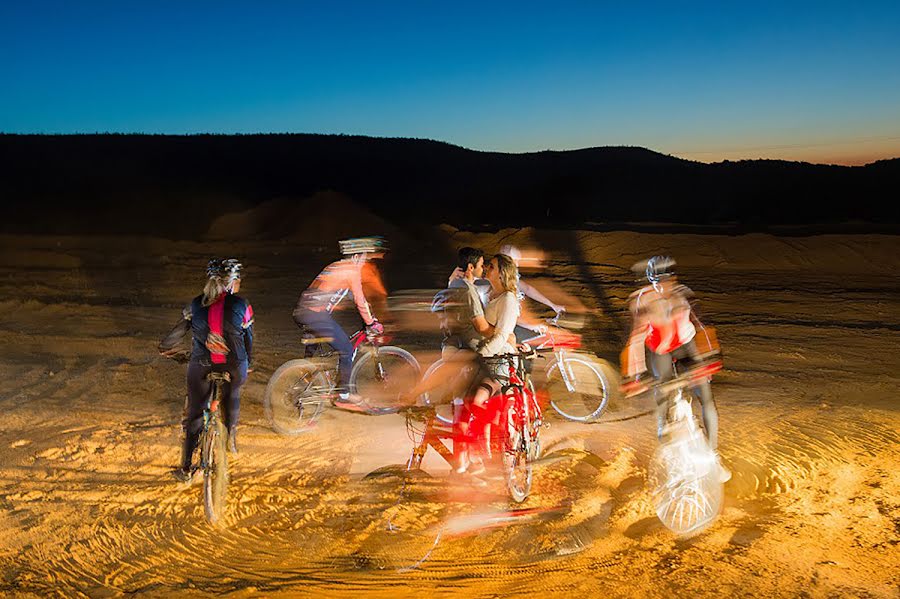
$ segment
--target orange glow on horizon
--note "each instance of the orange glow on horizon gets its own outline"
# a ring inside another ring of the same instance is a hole
[[[708,163],[748,160],[780,160],[804,162],[815,164],[827,164],[847,166],[860,166],[887,159],[900,158],[900,138],[893,137],[877,139],[833,143],[816,145],[789,145],[747,148],[736,148],[724,150],[694,151],[673,151],[673,155],[683,158]]]

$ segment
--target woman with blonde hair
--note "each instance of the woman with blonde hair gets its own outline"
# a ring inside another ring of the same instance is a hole
[[[160,342],[159,352],[170,357],[177,354],[179,341],[189,330],[192,334],[192,344],[187,373],[188,402],[183,427],[185,433],[182,445],[181,465],[172,472],[176,479],[183,482],[190,482],[193,472],[193,457],[203,425],[203,412],[212,386],[206,375],[212,372],[228,372],[230,376],[223,402],[225,421],[228,432],[228,451],[237,453],[236,436],[239,417],[241,388],[246,381],[252,359],[254,314],[250,303],[240,295],[242,264],[236,259],[221,260],[213,257],[207,265],[207,279],[202,293],[194,298],[184,309],[178,325]]]
[[[483,358],[516,352],[514,330],[519,314],[519,304],[517,296],[517,268],[512,258],[504,254],[497,254],[485,265],[484,273],[492,288],[489,302],[484,309],[484,318],[492,329],[479,346],[477,352]],[[504,363],[499,364],[485,363],[482,367],[481,377],[469,407],[471,416],[467,427],[463,427],[466,448],[460,454],[460,462],[457,468],[458,473],[468,472],[478,474],[484,471],[483,461],[478,454],[483,454],[489,439],[489,426],[493,417],[486,408],[487,401],[499,392],[508,372],[508,366]]]

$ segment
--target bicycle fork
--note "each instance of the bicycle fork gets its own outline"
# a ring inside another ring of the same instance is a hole
[[[377,345],[373,351],[375,373],[375,377],[378,382],[383,383],[385,379],[385,373],[383,365],[380,359],[379,351]]]
[[[575,391],[574,374],[568,370],[567,364],[565,360],[565,350],[561,350],[557,352],[554,352],[555,354],[559,370],[566,388],[567,392],[572,393]]]

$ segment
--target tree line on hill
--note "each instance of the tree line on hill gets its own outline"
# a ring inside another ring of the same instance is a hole
[[[884,160],[860,168],[765,160],[705,164],[676,158],[638,147],[611,147],[515,154],[475,151],[431,140],[333,135],[294,134],[185,136],[100,134],[96,135],[0,135],[0,195],[8,209],[0,231],[39,233],[117,233],[188,237],[200,235],[223,213],[244,210],[275,198],[305,198],[324,190],[340,192],[384,219],[403,225],[448,223],[460,227],[536,226],[569,228],[607,224],[648,223],[701,226],[733,226],[742,231],[762,231],[779,226],[856,226],[877,228],[900,225],[900,208],[893,198],[900,183],[900,159]]]

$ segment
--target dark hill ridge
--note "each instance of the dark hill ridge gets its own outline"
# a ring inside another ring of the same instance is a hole
[[[702,164],[635,147],[609,147],[517,154],[473,151],[437,141],[334,135],[282,134],[274,135],[0,135],[0,195],[8,209],[0,232],[68,232],[143,233],[177,237],[195,237],[205,232],[217,215],[248,209],[275,198],[306,198],[325,190],[341,193],[379,216],[401,224],[447,223],[461,225],[569,227],[592,223],[640,222],[718,225],[739,223],[745,230],[763,230],[774,225],[838,225],[849,222],[880,227],[900,225],[900,209],[894,199],[900,184],[900,159],[881,161],[859,168],[764,160]]]

